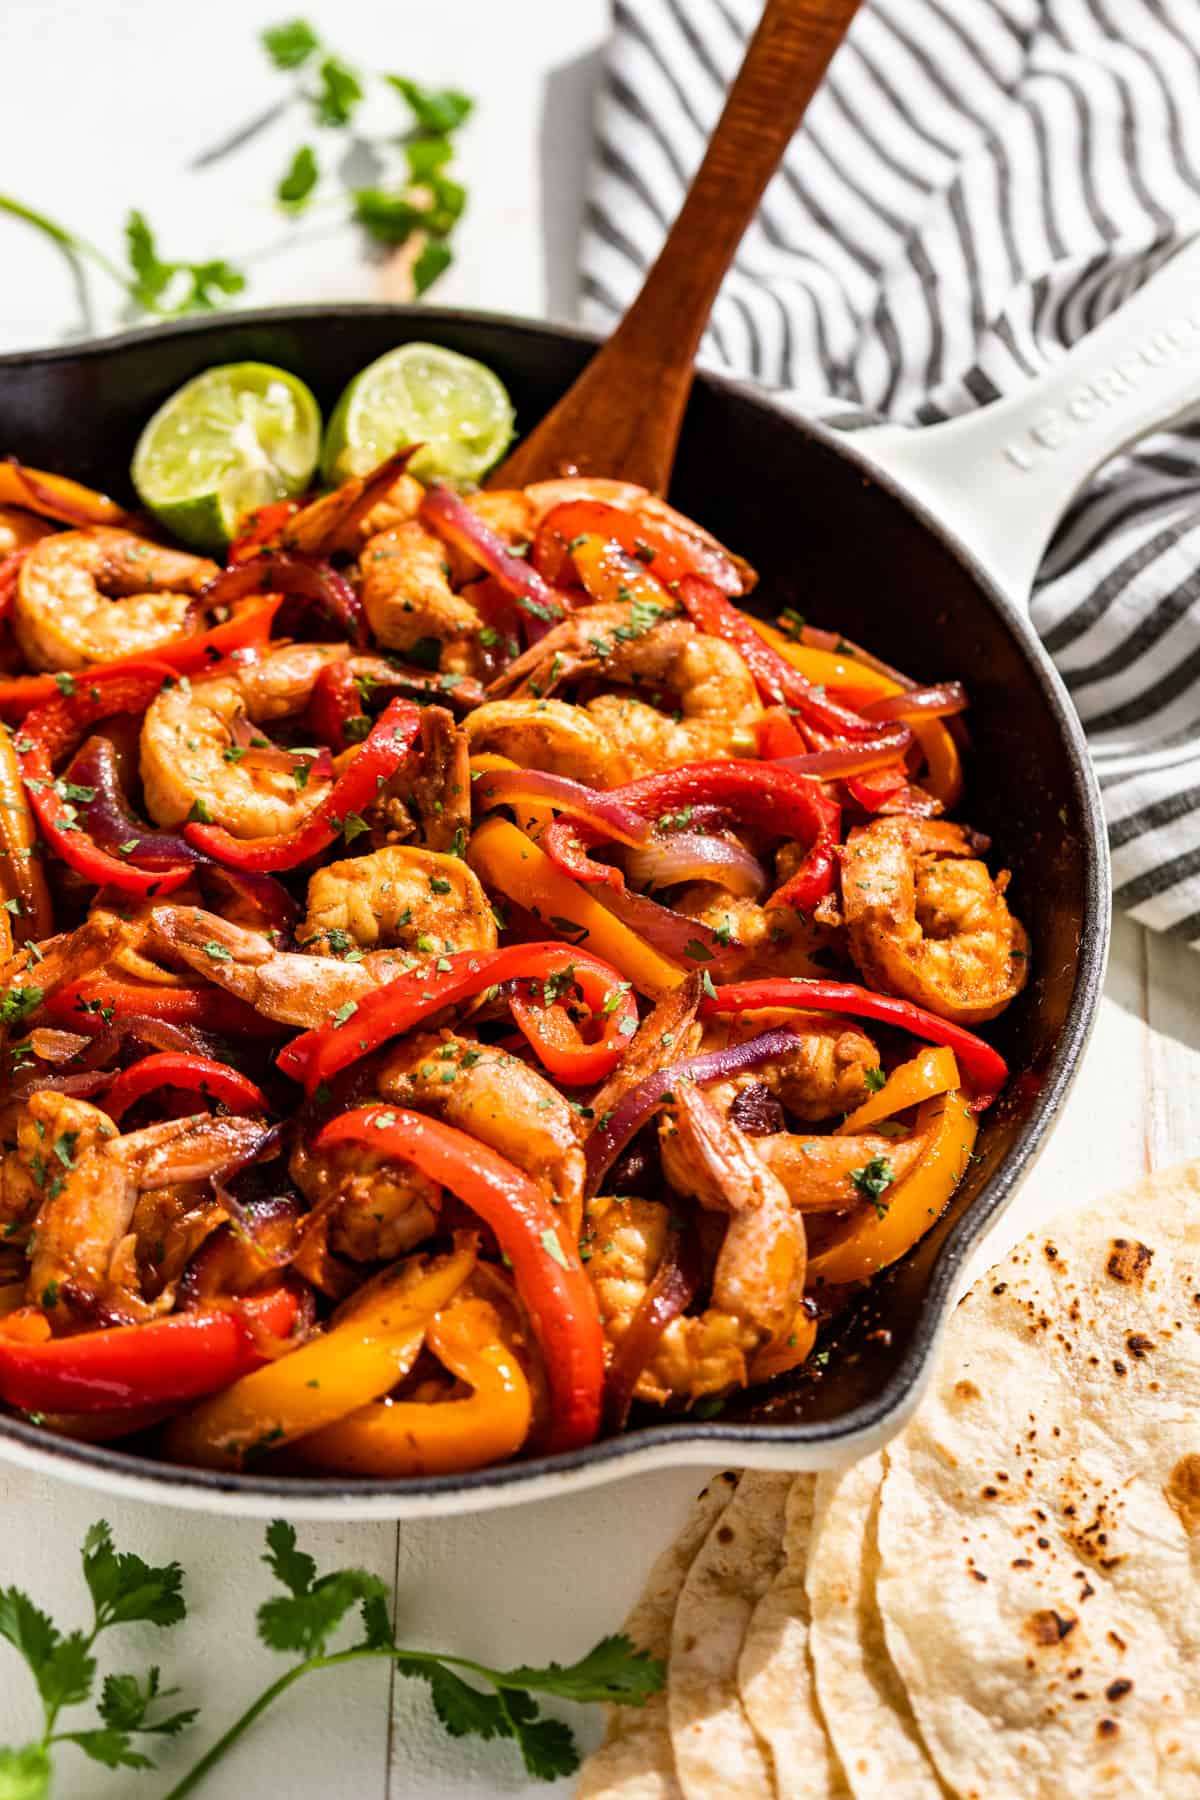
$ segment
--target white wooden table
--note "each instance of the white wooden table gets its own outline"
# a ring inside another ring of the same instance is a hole
[[[182,173],[191,158],[264,105],[253,33],[290,9],[262,0],[206,0],[204,7],[162,7],[157,0],[6,0],[5,36],[10,68],[0,120],[0,189],[77,223],[101,243],[116,243],[124,210],[137,203],[159,224],[168,254],[232,254],[263,240],[271,184],[294,140],[283,127],[205,177]],[[448,301],[562,316],[573,306],[572,259],[597,51],[606,27],[604,0],[404,0],[345,0],[307,10],[351,60],[465,88],[481,97],[480,115],[464,135],[462,165],[473,195],[456,268],[438,293]],[[695,1470],[643,1478],[566,1501],[423,1525],[302,1526],[302,1540],[325,1567],[359,1562],[392,1584],[402,1640],[505,1663],[573,1658],[614,1626],[700,1480]],[[1105,1000],[1085,1065],[1059,1126],[1018,1204],[1025,1219],[1096,1198],[1110,1188],[1200,1150],[1200,958],[1119,920]],[[315,1676],[264,1719],[204,1791],[214,1799],[483,1800],[527,1787],[512,1746],[449,1740],[435,1722],[424,1685],[391,1680],[386,1669],[365,1667]],[[163,1761],[164,1777],[112,1776],[64,1751],[59,1792],[76,1800],[158,1793],[283,1665],[255,1642],[251,1617],[269,1584],[261,1565],[262,1527],[122,1501],[105,1507],[118,1541],[157,1561],[177,1556],[187,1567],[191,1620],[164,1639],[147,1629],[137,1643],[204,1710],[200,1727]],[[101,1506],[91,1493],[0,1466],[0,1583],[17,1580],[64,1621],[82,1615],[77,1546]],[[72,328],[76,304],[60,257],[0,217],[0,349],[46,343]],[[353,234],[339,231],[254,263],[254,300],[371,296],[378,275],[358,260]],[[35,1724],[33,1701],[16,1660],[0,1645],[0,1742],[16,1742]],[[53,107],[35,73],[52,71]],[[585,1745],[598,1722],[576,1719]],[[135,1662],[132,1631],[121,1661]]]

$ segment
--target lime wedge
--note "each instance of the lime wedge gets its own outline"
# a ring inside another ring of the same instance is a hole
[[[250,362],[213,367],[182,386],[155,413],[139,437],[130,472],[140,500],[175,537],[197,551],[219,554],[226,548],[243,517],[260,506],[302,493],[312,480],[319,452],[321,429],[320,409],[307,386],[290,373],[267,364]]]
[[[322,476],[332,485],[369,472],[403,445],[418,441],[424,446],[411,463],[412,472],[425,481],[438,475],[457,482],[478,481],[503,454],[513,437],[514,411],[506,389],[494,373],[478,361],[432,344],[412,341],[384,354],[354,377],[342,393],[327,428],[322,455]]]

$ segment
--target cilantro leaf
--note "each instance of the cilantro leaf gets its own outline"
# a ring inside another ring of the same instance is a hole
[[[353,113],[364,96],[364,90],[356,72],[338,57],[332,54],[326,56],[321,63],[318,72],[320,87],[313,97],[316,120],[323,125],[336,128],[349,124]]]
[[[245,287],[245,276],[226,261],[216,259],[200,262],[166,261],[159,255],[153,233],[144,215],[136,209],[129,212],[125,230],[127,257],[132,278],[129,288],[131,299],[145,310],[168,316],[175,316],[190,312],[214,310],[219,303],[217,296],[239,294]]]
[[[425,131],[441,136],[453,131],[463,124],[472,112],[474,103],[470,97],[456,89],[434,89],[426,88],[408,78],[389,74],[386,79],[405,99],[419,126]]]
[[[453,158],[453,146],[446,136],[429,136],[410,139],[403,147],[411,179],[419,184],[434,175]]]
[[[36,1673],[37,1687],[46,1706],[54,1710],[85,1701],[91,1691],[96,1669],[95,1660],[90,1654],[88,1640],[82,1632],[76,1631],[62,1639]]]
[[[178,1562],[155,1568],[134,1553],[116,1553],[107,1522],[99,1521],[88,1533],[84,1543],[83,1571],[95,1607],[97,1624],[101,1627],[142,1620],[163,1627],[175,1624],[186,1616],[186,1605],[182,1596],[182,1571]]]
[[[60,1734],[61,1740],[73,1743],[91,1759],[113,1769],[121,1767],[147,1769],[154,1767],[152,1760],[143,1753],[134,1749],[128,1733],[109,1727]]]
[[[864,1080],[869,1094],[873,1094],[882,1090],[886,1083],[887,1077],[881,1066],[875,1066],[864,1071]]]
[[[60,1634],[47,1615],[40,1610],[24,1592],[14,1586],[0,1590],[0,1636],[7,1640],[21,1655],[40,1684],[41,1672],[50,1662],[61,1640]]]
[[[281,205],[294,212],[300,211],[307,202],[319,180],[319,167],[315,153],[311,146],[303,145],[295,153],[287,169],[277,185],[276,196]]]
[[[394,193],[378,188],[364,188],[353,191],[353,216],[377,243],[393,248],[405,243],[414,230],[424,226],[426,219],[425,211],[414,204],[406,190]],[[409,659],[416,660],[410,650]]]
[[[560,1720],[535,1716],[530,1718],[520,1717],[513,1719],[514,1735],[517,1739],[526,1769],[535,1780],[550,1781],[572,1774],[579,1766],[579,1757],[574,1738],[568,1726]],[[513,1712],[514,1694],[506,1693],[504,1697],[511,1718]]]
[[[306,1595],[311,1589],[317,1573],[316,1563],[310,1555],[296,1549],[296,1529],[286,1521],[277,1519],[271,1522],[266,1531],[267,1550],[263,1557],[278,1581],[297,1596]]]
[[[470,1685],[453,1671],[440,1664],[410,1663],[401,1656],[396,1663],[401,1672],[422,1677],[429,1682],[434,1709],[440,1722],[452,1737],[473,1735],[488,1739],[513,1735],[511,1725],[499,1695],[485,1692]]]
[[[380,1579],[364,1570],[350,1568],[321,1577],[306,1591],[274,1597],[260,1607],[257,1616],[258,1635],[265,1644],[277,1650],[301,1652],[306,1657],[322,1654],[325,1643],[353,1605],[377,1597],[385,1600],[387,1591]]]
[[[883,1192],[896,1180],[894,1168],[888,1158],[878,1154],[862,1167],[850,1170],[850,1180],[863,1198],[870,1201],[874,1206],[878,1217],[882,1219],[887,1210],[887,1204],[882,1199]]]
[[[197,1717],[197,1709],[183,1709],[156,1720],[147,1719],[148,1710],[156,1700],[172,1696],[178,1689],[160,1689],[160,1670],[155,1666],[150,1668],[143,1684],[133,1674],[110,1675],[105,1678],[98,1710],[103,1721],[115,1730],[123,1732],[139,1731],[153,1735],[175,1736]]]
[[[663,1687],[665,1667],[661,1661],[638,1649],[624,1633],[603,1638],[578,1662],[565,1666],[552,1662],[543,1668],[523,1666],[505,1672],[504,1682],[581,1703],[596,1702],[615,1704],[640,1705]]]
[[[414,292],[419,298],[453,263],[453,254],[448,245],[440,239],[433,239],[425,245],[413,265],[412,274]]]
[[[305,20],[297,18],[263,30],[260,35],[260,41],[275,66],[282,70],[292,70],[300,67],[319,49],[319,38],[311,26]]]
[[[368,1595],[362,1602],[361,1613],[364,1631],[364,1643],[371,1648],[380,1648],[392,1645],[393,1633],[386,1594],[381,1592]]]
[[[42,1744],[32,1743],[20,1748],[0,1748],[0,1800],[45,1800],[50,1792],[51,1764],[48,1750]]]

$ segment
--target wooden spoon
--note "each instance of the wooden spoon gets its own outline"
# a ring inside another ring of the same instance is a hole
[[[514,487],[575,470],[637,482],[661,494],[667,490],[692,379],[695,354],[722,281],[765,190],[861,0],[769,0],[707,150],[667,240],[621,324],[558,403],[489,478],[490,487]]]

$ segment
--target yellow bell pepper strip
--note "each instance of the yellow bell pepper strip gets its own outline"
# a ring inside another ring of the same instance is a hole
[[[360,1145],[385,1158],[413,1164],[423,1175],[449,1189],[485,1222],[511,1265],[520,1298],[531,1319],[545,1363],[551,1399],[551,1416],[545,1448],[550,1452],[569,1451],[591,1442],[599,1432],[604,1372],[604,1339],[595,1295],[567,1226],[542,1186],[476,1138],[421,1114],[375,1104],[338,1115],[314,1140],[318,1151],[340,1144]]]
[[[278,1065],[288,1076],[303,1081],[309,1094],[392,1037],[407,1033],[445,1008],[474,998],[489,988],[511,981],[524,984],[510,1003],[517,1023],[550,1073],[570,1085],[585,1085],[608,1078],[637,1027],[636,1004],[613,968],[587,953],[553,942],[511,945],[497,950],[454,952],[400,975],[364,996],[342,1022],[301,1034],[278,1055]],[[559,1002],[576,1004],[576,997],[598,1028],[597,1040],[589,1043]]]
[[[5,904],[0,916],[0,956],[5,962],[13,955],[16,944],[31,940],[38,943],[53,934],[52,905],[40,859],[35,849],[36,832],[11,736],[0,728],[0,898]]]
[[[951,1047],[974,1093],[971,1105],[976,1112],[990,1105],[1009,1077],[1003,1057],[980,1037],[908,1001],[850,983],[789,977],[761,979],[720,986],[700,1003],[702,1015],[789,1007],[844,1013],[852,1017],[869,1018],[907,1032],[930,1043]]]
[[[494,803],[489,797],[490,789],[489,777],[509,773],[523,774],[521,766],[509,758],[493,752],[483,752],[472,756],[470,760],[471,790],[472,805],[484,810]],[[521,801],[521,816],[524,829],[538,837],[555,816],[551,805],[537,806],[522,794]]]
[[[951,1049],[943,1046],[926,1046],[912,1059],[898,1066],[878,1091],[871,1094],[857,1109],[847,1116],[833,1135],[852,1135],[883,1119],[891,1117],[932,1097],[961,1085],[957,1061]]]
[[[902,684],[847,655],[794,642],[767,622],[752,618],[752,624],[761,637],[813,684],[835,692],[848,690],[877,697],[903,694]],[[915,717],[907,721],[926,759],[925,788],[948,809],[956,803],[962,792],[962,764],[956,742],[941,720]]]
[[[425,1344],[451,1372],[473,1390],[468,1398],[441,1402],[386,1400],[371,1404],[301,1441],[296,1451],[299,1462],[352,1475],[388,1478],[456,1473],[505,1461],[519,1451],[528,1436],[533,1412],[530,1386],[515,1355],[502,1340],[499,1315],[487,1301],[469,1296],[456,1299],[431,1322]]]
[[[238,1469],[259,1456],[327,1426],[388,1393],[413,1366],[434,1315],[452,1298],[472,1271],[477,1255],[472,1243],[460,1242],[452,1253],[432,1259],[410,1259],[383,1272],[356,1293],[324,1333],[276,1361],[240,1379],[186,1415],[173,1421],[165,1436],[166,1453],[172,1459],[217,1469]]]
[[[582,885],[561,872],[543,851],[510,822],[497,818],[487,820],[474,831],[467,848],[467,861],[489,890],[511,899],[575,945],[581,944],[610,964],[642,994],[656,999],[685,979],[685,971],[656,952],[596,900]]]
[[[868,1280],[903,1256],[940,1217],[969,1163],[978,1131],[977,1121],[962,1090],[952,1089],[921,1104],[914,1124],[914,1135],[929,1134],[929,1145],[909,1174],[893,1186],[885,1189],[848,1222],[845,1235],[809,1260],[808,1283],[841,1284]]]

